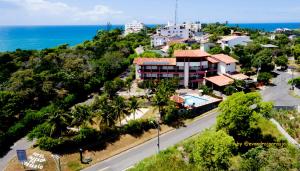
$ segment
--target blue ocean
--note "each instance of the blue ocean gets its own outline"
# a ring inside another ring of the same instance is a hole
[[[110,27],[104,26],[0,26],[0,51],[13,51],[17,49],[35,49],[39,50],[41,49],[54,47],[63,44],[68,44],[71,46],[81,43],[86,40],[91,40],[96,34],[100,30],[118,28],[122,28],[125,26],[119,25],[114,25]],[[300,23],[254,23],[252,24],[228,24],[231,26],[238,26],[242,28],[258,29],[268,31],[272,31],[278,28],[286,28],[295,29],[300,28]],[[147,25],[152,27],[155,25]]]

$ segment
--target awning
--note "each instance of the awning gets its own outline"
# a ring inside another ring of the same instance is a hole
[[[221,75],[217,76],[209,77],[205,78],[205,79],[210,82],[220,87],[226,86],[231,84],[235,81],[234,80],[228,77],[223,75]]]

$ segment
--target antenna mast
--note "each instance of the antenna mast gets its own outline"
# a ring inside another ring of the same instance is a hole
[[[176,0],[175,9],[175,22],[174,20],[175,24],[176,25],[177,25],[178,15],[177,17],[178,13],[178,0]]]

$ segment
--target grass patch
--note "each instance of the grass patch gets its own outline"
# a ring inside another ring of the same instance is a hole
[[[76,161],[71,161],[67,163],[67,165],[68,169],[76,171],[80,171],[82,168],[81,164],[80,164],[78,160],[78,162]]]
[[[258,120],[258,127],[261,128],[262,134],[262,135],[266,136],[267,135],[272,135],[272,136],[277,138],[278,139],[284,138],[284,137],[279,131],[276,126],[277,125],[275,125],[267,119],[262,117],[261,116]]]

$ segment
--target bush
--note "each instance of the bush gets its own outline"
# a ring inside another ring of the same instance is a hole
[[[50,125],[46,122],[42,124],[41,124],[36,127],[28,134],[28,138],[31,140],[35,138],[41,138],[47,136],[49,136],[51,132],[51,125]]]
[[[100,135],[98,131],[92,128],[83,128],[82,130],[81,128],[79,134],[74,137],[73,139],[76,143],[77,144],[79,145],[84,144],[87,142],[91,143],[97,141],[97,137],[99,137],[99,135]]]
[[[212,93],[213,91],[213,89],[208,87],[209,86],[203,85],[202,85],[198,88],[203,91],[203,94],[208,95]]]
[[[48,151],[54,151],[59,148],[59,146],[64,142],[60,139],[56,139],[49,137],[43,137],[39,139],[37,143],[39,145],[40,149]]]
[[[272,74],[266,72],[263,72],[259,73],[257,80],[259,82],[261,82],[265,84],[269,84],[270,80],[270,78],[271,80],[273,76],[272,75]]]
[[[145,132],[143,131],[148,131],[150,129],[157,128],[157,125],[155,121],[153,120],[147,120],[140,119],[136,120],[132,120],[128,122],[128,124],[123,126],[122,131],[123,134],[129,134],[135,136],[139,136],[143,134]]]
[[[17,123],[8,130],[7,135],[14,137],[19,137],[23,135],[26,130],[26,128],[24,124],[20,122],[18,123]]]

